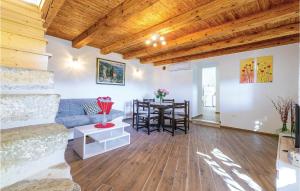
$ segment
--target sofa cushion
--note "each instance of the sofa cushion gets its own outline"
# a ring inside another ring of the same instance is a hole
[[[87,115],[94,115],[99,113],[100,111],[101,113],[101,110],[97,104],[96,102],[92,102],[90,103],[86,103],[82,105],[83,108]]]
[[[86,113],[83,108],[83,104],[94,102],[96,102],[96,98],[91,98],[87,99],[61,99],[60,102],[58,112],[56,117],[61,117],[73,115],[85,115]]]
[[[89,116],[85,115],[71,115],[73,116],[57,117],[56,119],[56,123],[63,124],[66,128],[70,128],[74,127],[79,126],[90,124],[90,121]]]

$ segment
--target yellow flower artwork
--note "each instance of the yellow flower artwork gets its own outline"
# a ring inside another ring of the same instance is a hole
[[[240,62],[240,83],[254,83],[254,58],[250,58],[242,60]]]
[[[256,82],[259,83],[265,83],[272,82],[273,80],[273,56],[260,56],[262,57],[257,57],[257,61],[256,78]]]

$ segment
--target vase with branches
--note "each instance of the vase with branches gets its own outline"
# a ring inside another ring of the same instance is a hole
[[[296,118],[295,113],[295,103],[292,99],[290,104],[291,104],[290,108],[291,106],[291,118],[290,116],[291,120],[291,133],[295,133],[295,116]]]
[[[280,97],[278,97],[278,99],[276,101],[272,100],[272,103],[277,112],[280,114],[281,119],[282,123],[282,127],[281,131],[284,132],[288,131],[287,126],[288,115],[291,108],[292,103],[291,105],[292,100],[291,99],[287,99]]]

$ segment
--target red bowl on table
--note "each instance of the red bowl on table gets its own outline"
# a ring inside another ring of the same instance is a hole
[[[97,123],[95,126],[95,128],[110,128],[115,126],[115,124],[113,123],[108,123],[104,124],[100,123]]]

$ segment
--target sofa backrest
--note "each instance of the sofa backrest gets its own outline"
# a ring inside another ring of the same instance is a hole
[[[97,102],[96,98],[90,98],[88,99],[61,99],[59,105],[58,112],[56,117],[61,117],[75,115],[84,115],[86,114],[84,110],[82,105],[86,103],[88,103]]]

